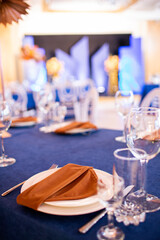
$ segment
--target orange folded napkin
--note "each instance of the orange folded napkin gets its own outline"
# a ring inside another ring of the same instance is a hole
[[[150,141],[154,141],[158,140],[156,141],[160,140],[160,129],[158,130],[157,130],[143,137],[143,139]]]
[[[29,122],[34,121],[32,122],[37,122],[37,117],[29,116],[25,117],[22,117],[14,119],[12,119],[12,123],[16,123],[25,122]]]
[[[61,168],[49,176],[37,183],[30,187],[20,194],[18,195],[17,199],[17,203],[24,206],[37,210],[40,205],[46,201],[74,200],[85,198],[93,195],[97,193],[97,182],[98,178],[93,168],[88,166],[82,166],[70,163]]]
[[[12,136],[11,134],[5,131],[2,133],[2,137],[4,138],[8,138]]]
[[[93,124],[88,121],[89,122],[77,122],[75,121],[63,127],[57,129],[53,132],[60,134],[63,134],[70,130],[79,128],[84,129],[89,129],[87,128],[92,129],[90,128],[94,129],[97,129],[97,127]]]

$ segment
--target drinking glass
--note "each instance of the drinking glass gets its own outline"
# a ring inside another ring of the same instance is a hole
[[[115,209],[119,207],[121,205],[123,198],[124,182],[123,178],[116,176],[113,173],[113,179],[112,183],[109,189],[106,185],[100,178],[98,181],[98,190],[97,190],[100,201],[103,204],[107,211],[108,221],[108,225],[106,226],[101,227],[97,233],[97,236],[99,240],[123,240],[124,238],[124,234],[122,230],[118,227],[114,225],[114,215]]]
[[[132,153],[129,148],[124,148],[120,149],[116,149],[114,152],[114,156],[115,158],[114,162],[117,174],[124,179],[125,192],[127,188],[127,195],[124,197],[122,205],[117,209],[115,213],[116,219],[118,222],[122,222],[126,225],[132,224],[137,225],[141,222],[145,222],[145,216],[146,216],[143,204],[143,199],[139,198],[135,198],[136,193],[141,187],[141,161],[143,160],[143,156],[141,155],[145,154],[144,150],[138,149],[135,150],[139,153],[139,157],[135,157]]]
[[[148,107],[135,107],[137,108],[132,108],[127,118],[125,132],[126,139],[127,145],[132,152],[135,157],[139,157],[140,155],[144,158],[141,161],[141,186],[140,190],[136,192],[135,197],[135,198],[139,197],[137,198],[143,199],[143,205],[146,211],[147,212],[151,212],[160,209],[160,203],[158,203],[151,200],[153,200],[157,198],[157,197],[147,193],[145,189],[146,171],[146,165],[150,159],[154,158],[159,152],[160,150],[160,109],[156,108]],[[137,148],[140,149],[144,150],[145,154],[141,153],[137,151]]]
[[[55,98],[54,93],[52,90],[52,87],[51,89],[49,88],[43,88],[45,89],[41,89],[37,95],[37,104],[39,111],[43,114],[42,118],[43,116],[45,123],[45,125],[49,125],[51,120],[52,111],[51,111],[53,106],[55,102]]]
[[[7,102],[5,101],[1,101],[0,104],[0,134],[1,140],[2,152],[2,156],[0,158],[0,167],[5,167],[14,163],[15,163],[16,160],[13,158],[9,158],[5,155],[5,151],[4,147],[3,138],[2,136],[3,132],[7,131],[9,128],[11,124],[11,111],[9,106]]]
[[[127,115],[129,112],[134,103],[134,96],[132,91],[122,90],[120,90],[116,92],[115,97],[115,106],[118,113],[122,118],[123,122],[123,136],[116,137],[115,139],[116,141],[125,142],[124,128],[126,120]]]
[[[59,105],[57,108],[56,115],[57,119],[56,119],[58,123],[62,123],[63,122],[67,112],[67,107],[63,105]]]

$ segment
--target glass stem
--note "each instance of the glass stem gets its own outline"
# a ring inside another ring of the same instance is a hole
[[[108,225],[107,225],[109,229],[110,227],[110,229],[114,228],[114,216],[113,211],[109,210],[108,211],[107,213],[108,217]]]
[[[125,132],[126,120],[126,116],[123,116],[123,136],[125,139]]]
[[[145,191],[146,187],[146,167],[147,161],[145,160],[141,160],[141,184],[140,188],[142,193],[145,194],[146,194],[146,189]]]
[[[5,158],[5,154],[4,143],[2,135],[0,137],[1,137],[1,141],[2,151],[2,158],[3,160]]]

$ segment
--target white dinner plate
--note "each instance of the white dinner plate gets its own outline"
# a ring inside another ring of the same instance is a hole
[[[62,127],[64,127],[71,123],[71,120],[69,123],[69,121],[67,122],[53,124],[49,126],[45,126],[40,128],[40,131],[47,133],[54,132],[59,128]],[[69,130],[64,133],[65,134],[82,134],[96,131],[98,129],[89,128],[83,129],[85,128],[76,128]]]
[[[40,131],[47,133],[53,132],[57,129],[61,127],[64,127],[71,123],[71,121],[66,121],[68,122],[56,123],[55,123],[49,126],[44,126],[40,128]]]
[[[38,211],[39,211],[50,214],[60,215],[64,215],[68,216],[75,215],[85,214],[97,211],[104,208],[104,207],[99,201],[97,195],[93,195],[93,196],[87,198],[76,200],[57,201],[47,202],[43,203],[38,209]],[[59,169],[49,169],[51,170],[44,171],[37,174],[28,179],[23,185],[21,189],[21,193],[22,192],[34,184],[40,181],[48,176],[58,170]],[[96,169],[94,169],[98,177],[99,178],[108,185],[108,189],[111,184],[112,180],[112,175],[106,172]],[[108,194],[108,198],[110,198],[112,193],[111,191],[109,196]]]
[[[31,121],[27,122],[23,122],[11,123],[11,127],[26,127],[33,126],[37,123],[34,121]]]
[[[74,128],[76,129],[69,130],[64,133],[67,134],[73,134],[86,133],[92,132],[96,131],[96,129],[90,128],[85,128],[87,129],[81,128]]]

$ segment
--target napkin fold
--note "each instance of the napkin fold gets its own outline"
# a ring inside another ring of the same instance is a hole
[[[51,201],[72,200],[80,199],[88,197],[93,195],[97,193],[97,181],[98,179],[93,167],[85,166],[69,163],[52,174],[39,182],[30,187],[23,192],[18,195],[17,199],[17,203],[24,206],[37,210],[40,205],[45,202]]]
[[[8,138],[12,136],[11,134],[5,131],[2,133],[2,137],[4,138]]]
[[[21,117],[14,119],[12,119],[12,123],[16,123],[25,122],[31,122],[29,121],[37,122],[37,117],[29,116],[25,117]]]
[[[68,131],[74,129],[79,129],[77,128],[85,129],[89,129],[87,128],[92,129],[97,129],[97,126],[88,121],[89,122],[79,122],[75,121],[63,127],[61,127],[55,130],[54,132],[60,134],[64,134]]]
[[[160,139],[160,129],[157,130],[151,133],[144,136],[143,139],[150,141],[159,141]]]

